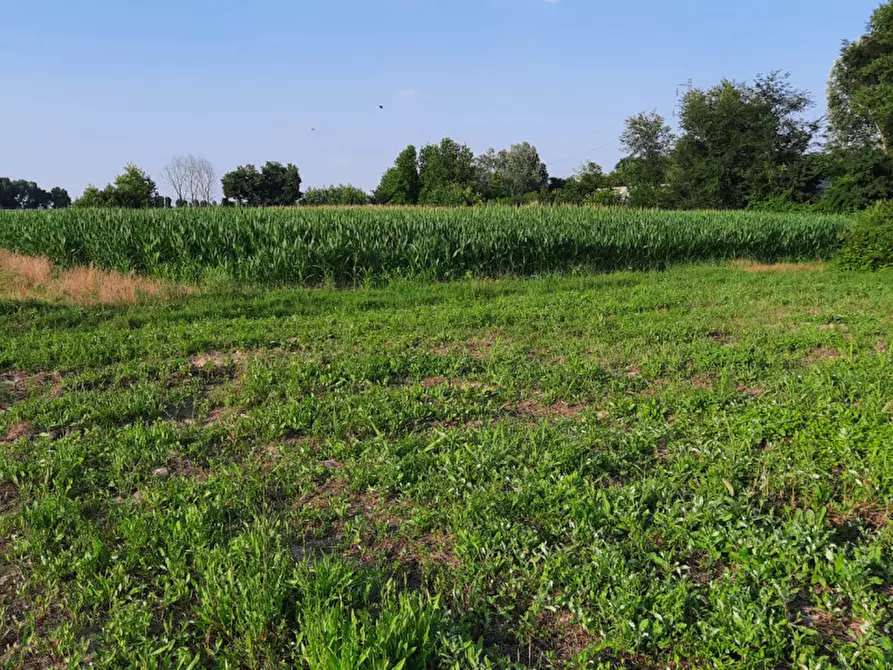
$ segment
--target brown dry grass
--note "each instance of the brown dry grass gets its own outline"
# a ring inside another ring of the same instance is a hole
[[[733,268],[745,271],[751,273],[781,273],[802,272],[825,271],[828,267],[827,263],[817,262],[787,263],[765,264],[753,261],[745,260],[735,260],[732,264]]]
[[[178,292],[192,292],[190,287],[175,287],[171,284],[137,276],[102,270],[91,267],[80,267],[69,270],[63,270],[55,267],[50,260],[40,257],[30,257],[0,249],[0,296],[17,300],[55,300],[88,306],[133,304],[144,298],[171,298]]]

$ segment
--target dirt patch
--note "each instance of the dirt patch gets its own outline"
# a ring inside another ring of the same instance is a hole
[[[360,526],[360,537],[341,550],[341,554],[362,564],[398,563],[412,582],[420,584],[426,568],[436,565],[458,566],[459,562],[453,551],[453,539],[443,530],[419,531],[408,521],[415,506],[410,502],[391,498],[374,491],[351,491],[346,479],[341,476],[333,476],[326,480],[313,492],[297,501],[296,507],[320,511],[338,512],[339,518],[325,529],[325,539],[313,538],[306,540],[299,553],[306,553],[306,546],[324,546],[334,552],[333,548],[344,543],[347,520],[364,519],[367,523]]]
[[[750,386],[742,384],[737,387],[737,391],[752,397],[758,397],[762,396],[765,392],[764,388],[756,386]]]
[[[626,374],[628,378],[633,378],[638,377],[641,373],[641,367],[637,365],[631,365],[626,370]]]
[[[732,262],[732,267],[736,269],[751,273],[784,273],[824,271],[828,268],[827,264],[819,262],[787,263],[765,264],[753,261],[739,259]]]
[[[599,638],[586,630],[583,626],[576,622],[574,616],[566,609],[556,611],[545,611],[538,616],[534,630],[535,640],[532,645],[536,650],[536,654],[542,661],[548,652],[553,652],[559,661],[568,662],[597,643]],[[530,658],[529,662],[537,661],[537,658]],[[538,663],[531,667],[540,667]]]
[[[0,413],[7,411],[15,404],[26,399],[34,391],[42,391],[50,386],[52,397],[59,397],[62,392],[62,376],[57,372],[38,372],[34,373],[15,371],[0,372]]]
[[[0,294],[18,300],[50,299],[88,306],[133,304],[145,297],[172,297],[176,294],[194,292],[190,287],[175,287],[171,284],[137,276],[102,270],[92,267],[81,267],[65,270],[57,268],[47,258],[31,257],[0,250]]]
[[[19,488],[12,482],[5,480],[0,480],[0,513],[6,512],[14,506],[20,495]]]
[[[29,438],[33,436],[33,433],[26,423],[18,422],[9,427],[3,436],[0,442],[7,443],[15,442],[20,439]]]
[[[811,364],[822,361],[826,361],[839,359],[841,355],[838,350],[830,346],[820,346],[812,349],[807,355],[803,361],[807,364]]]
[[[587,406],[582,403],[572,404],[562,401],[557,402],[549,405],[545,405],[536,399],[525,399],[515,404],[506,406],[506,410],[509,415],[527,417],[557,419],[561,418],[565,419],[577,417]]]
[[[199,370],[210,368],[217,368],[241,362],[247,355],[239,350],[226,353],[217,351],[207,352],[196,354],[189,358],[190,365]]]
[[[690,379],[692,386],[696,389],[703,390],[712,389],[713,383],[713,379],[711,376],[704,374],[696,374]]]
[[[840,528],[858,522],[865,526],[874,530],[879,530],[889,524],[893,516],[893,506],[883,507],[873,503],[863,502],[856,505],[851,509],[846,511],[834,510],[829,506],[826,518],[831,525]]]
[[[716,330],[718,331],[712,331],[707,334],[707,338],[712,341],[719,344],[726,346],[730,345],[733,340],[731,334],[725,331]]]

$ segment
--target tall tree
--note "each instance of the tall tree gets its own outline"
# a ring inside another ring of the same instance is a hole
[[[289,206],[296,205],[301,198],[302,194],[300,190],[301,180],[298,169],[294,164],[290,163],[286,165],[273,161],[268,161],[261,169],[258,185],[258,192],[262,206]]]
[[[674,199],[681,208],[737,209],[781,194],[797,201],[812,194],[800,193],[802,165],[819,128],[818,122],[803,119],[802,114],[813,104],[808,94],[790,87],[787,75],[773,74],[757,78],[753,85],[735,83],[725,80],[709,90],[692,89],[683,99],[680,123],[683,133],[676,144],[670,178]]]
[[[241,206],[257,206],[261,204],[259,189],[260,185],[260,174],[255,166],[251,164],[239,166],[234,170],[223,175],[221,182],[225,199]]]
[[[421,181],[420,203],[438,205],[455,205],[470,204],[474,199],[475,170],[473,153],[466,145],[457,143],[449,138],[443,138],[440,143],[426,146],[419,152],[419,173]]]
[[[675,138],[664,118],[656,112],[644,112],[627,118],[626,127],[620,139],[621,146],[627,154],[618,164],[617,169],[620,178],[629,189],[630,205],[641,207],[657,207],[663,203],[663,185],[666,180]]]
[[[50,192],[50,200],[53,209],[64,209],[69,207],[72,201],[66,189],[59,187],[53,187]]]
[[[135,165],[131,163],[126,165],[123,172],[117,176],[114,182],[114,202],[117,207],[132,209],[141,209],[154,207],[157,194],[157,187],[154,181],[147,173]]]
[[[214,168],[208,160],[190,155],[174,157],[162,170],[162,179],[171,186],[174,192],[178,206],[206,203],[210,203],[213,199],[213,195],[216,179]]]
[[[8,178],[0,178],[0,209],[43,209],[51,206],[51,195],[39,187],[36,182],[24,180],[12,180]]]
[[[829,120],[833,138],[839,143],[845,145],[857,145],[874,144],[886,152],[893,152],[893,2],[886,2],[874,11],[869,22],[867,33],[854,42],[845,42],[840,55],[832,70],[828,88]]]
[[[374,190],[373,199],[378,204],[410,205],[418,203],[421,186],[418,168],[418,158],[417,151],[414,145],[409,145],[396,158],[394,166],[390,168],[383,174],[378,187]]]

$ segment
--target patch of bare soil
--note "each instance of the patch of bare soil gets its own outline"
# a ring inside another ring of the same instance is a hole
[[[598,637],[587,631],[583,626],[576,622],[574,616],[567,610],[547,611],[541,613],[537,619],[534,630],[533,655],[542,659],[548,652],[552,652],[559,661],[568,662],[597,643]],[[530,665],[538,659],[532,657],[527,660]]]
[[[20,494],[19,488],[13,483],[11,481],[0,479],[0,513],[3,513],[12,508],[18,499]]]
[[[761,387],[757,386],[750,386],[742,384],[737,387],[737,391],[744,394],[748,395],[752,397],[759,397],[765,393],[765,389]]]
[[[27,424],[22,422],[18,422],[9,427],[3,436],[0,442],[5,443],[9,443],[14,442],[20,439],[29,438],[33,437],[33,433]]]
[[[52,388],[50,392],[53,397],[58,397],[62,392],[62,376],[57,372],[24,372],[12,370],[0,372],[0,413],[7,411],[16,403],[26,399],[32,391],[42,391],[48,387]]]
[[[851,509],[846,511],[834,510],[829,506],[826,518],[831,525],[838,527],[843,527],[858,522],[871,529],[878,530],[886,526],[893,518],[893,506],[883,507],[877,504],[868,502],[863,502],[856,505]]]
[[[339,475],[328,479],[313,492],[297,501],[297,507],[331,511],[338,508],[340,518],[327,528],[325,539],[310,539],[305,541],[313,551],[323,548],[330,550],[344,541],[347,520],[363,517],[368,523],[363,526],[359,542],[355,541],[341,551],[343,555],[363,564],[398,564],[403,568],[412,583],[417,584],[421,582],[425,569],[437,565],[457,567],[459,563],[453,551],[453,540],[446,531],[439,530],[419,532],[408,520],[414,507],[412,503],[393,499],[372,491],[351,491],[347,480]],[[308,554],[308,546],[302,546],[297,549],[298,554]],[[387,533],[376,532],[376,528],[385,528]]]
[[[515,404],[506,406],[506,410],[509,415],[524,417],[544,418],[555,419],[564,419],[575,418],[585,409],[587,405],[583,403],[579,403],[573,404],[562,401],[547,405],[534,398],[527,398]]]
[[[811,364],[822,361],[836,360],[840,358],[840,353],[834,347],[826,346],[820,346],[811,350],[807,355],[804,362],[807,364]]]

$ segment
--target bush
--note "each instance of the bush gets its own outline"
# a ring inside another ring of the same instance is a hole
[[[321,188],[310,188],[305,194],[301,204],[309,206],[332,206],[365,205],[370,203],[370,198],[364,191],[351,185],[342,185],[337,186],[333,185]]]
[[[840,255],[840,262],[842,266],[849,269],[876,270],[893,266],[893,201],[884,201],[857,215],[855,222],[845,236],[844,245]]]

